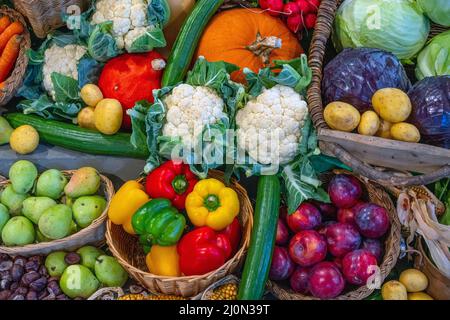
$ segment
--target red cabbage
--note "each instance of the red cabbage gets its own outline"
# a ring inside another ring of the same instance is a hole
[[[358,48],[354,49],[345,49],[332,60],[324,69],[324,77],[322,85],[322,94],[324,99],[325,105],[334,101],[342,101],[351,104],[362,112],[372,108],[371,99],[375,92],[379,89],[390,87],[391,88],[398,88],[406,92],[410,89],[411,84],[403,67],[399,60],[392,54],[382,50],[369,48]]]
[[[422,141],[428,144],[450,149],[450,76],[439,76],[435,77],[428,77],[416,83],[408,93],[412,104],[412,113],[408,121],[415,125],[419,130],[422,136]]]

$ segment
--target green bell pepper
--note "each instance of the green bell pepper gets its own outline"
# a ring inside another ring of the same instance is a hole
[[[152,245],[169,246],[176,244],[182,235],[186,224],[186,220],[171,203],[169,199],[156,198],[158,199],[153,199],[142,206],[132,217],[132,225],[134,230],[139,237],[139,241],[143,246],[145,251],[149,251]]]

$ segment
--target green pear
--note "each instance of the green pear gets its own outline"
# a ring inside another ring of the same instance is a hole
[[[53,252],[48,255],[45,261],[45,266],[48,272],[51,277],[61,277],[63,273],[68,266],[68,265],[65,261],[66,252],[62,251],[55,251],[57,252]]]
[[[85,246],[75,251],[80,255],[81,259],[81,264],[90,269],[93,271],[95,270],[95,264],[96,260],[99,256],[104,255],[103,251],[93,246]]]
[[[87,267],[80,265],[71,265],[65,269],[61,277],[59,282],[61,290],[69,297],[73,299],[78,297],[87,299],[97,290],[100,284],[96,277],[94,275]]]
[[[10,139],[10,137],[14,129],[12,128],[5,118],[4,118],[0,116],[0,145],[6,144],[9,143]]]
[[[23,202],[28,196],[29,195],[20,194],[15,192],[12,186],[13,185],[8,185],[3,191],[1,194],[0,198],[0,202],[8,208],[11,215],[16,216],[21,214]]]
[[[51,207],[43,212],[40,218],[38,223],[39,229],[44,236],[54,240],[64,238],[70,234],[72,219],[72,212],[71,208],[63,204],[58,204],[58,205]]]
[[[42,173],[39,178],[37,182],[36,189],[36,196],[42,196],[51,198],[55,200],[59,199],[62,196],[64,188],[67,184],[67,179],[61,171],[55,169],[51,169]]]
[[[9,212],[7,208],[7,207],[2,204],[0,204],[0,235],[3,229],[3,228],[10,218]]]
[[[72,207],[74,218],[77,224],[82,228],[84,228],[88,226],[96,219],[102,214],[106,207],[107,203],[103,197],[99,196],[84,196],[77,199],[74,203]]]
[[[38,175],[38,171],[36,167],[32,162],[25,160],[19,160],[13,164],[10,168],[9,173],[9,178],[11,182],[13,188],[16,193],[22,194],[26,194],[31,191],[33,187]]]
[[[101,255],[96,259],[95,266],[95,274],[99,281],[104,285],[110,287],[122,287],[126,282],[128,278],[128,274],[124,269],[117,261],[114,257],[109,256],[105,255]]]
[[[100,186],[101,179],[99,174],[95,168],[89,167],[84,167],[77,170],[72,176],[68,184],[65,186],[64,191],[67,196],[71,198],[78,198],[82,196],[87,196],[96,194]]]
[[[39,243],[48,242],[52,241],[52,239],[45,237],[40,231],[38,227],[38,226],[35,227],[36,237],[36,242]]]
[[[53,199],[46,197],[31,197],[26,199],[23,203],[22,213],[35,224],[38,224],[40,218],[43,212],[57,204]]]
[[[35,231],[33,225],[30,220],[25,217],[21,216],[17,216],[12,218],[7,222],[3,228],[2,233],[2,239],[3,243],[7,246],[21,246],[33,243],[35,239]]]

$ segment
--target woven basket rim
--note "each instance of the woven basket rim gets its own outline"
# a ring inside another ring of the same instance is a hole
[[[14,68],[9,76],[5,81],[5,87],[1,89],[0,96],[0,106],[6,105],[14,96],[19,88],[20,88],[23,82],[28,64],[28,57],[26,52],[31,46],[31,40],[29,31],[28,31],[26,22],[22,15],[17,11],[5,5],[0,5],[0,16],[7,15],[11,20],[20,22],[23,25],[24,29],[23,33],[21,35],[23,38],[20,44],[20,49],[18,57],[15,63]]]
[[[307,93],[308,106],[315,126],[319,130],[322,128],[329,129],[323,117],[323,103],[321,93],[321,89],[323,73],[323,62],[326,48],[331,35],[333,22],[339,5],[342,1],[340,0],[322,0],[318,13],[316,26],[311,43],[308,57],[310,66],[313,73],[312,81]],[[429,184],[442,178],[450,175],[450,164],[432,172],[426,174],[415,176],[398,176],[388,172],[383,172],[362,161],[355,156],[348,152],[338,144],[329,142],[320,142],[320,146],[333,154],[343,162],[351,167],[354,171],[375,181],[400,186],[423,185]],[[442,27],[436,27],[436,28],[442,29]]]
[[[385,251],[382,262],[379,266],[381,271],[381,283],[389,275],[390,271],[394,268],[400,252],[401,228],[396,211],[395,207],[391,199],[381,186],[363,177],[344,170],[334,170],[333,174],[340,173],[350,174],[356,177],[362,184],[370,197],[375,196],[371,191],[375,190],[380,194],[376,196],[378,204],[382,203],[389,213],[390,219],[390,228],[389,233],[385,241]],[[268,285],[271,292],[280,299],[299,300],[322,300],[312,296],[296,293],[291,289],[287,289],[280,285],[274,281],[269,280]],[[330,300],[360,300],[366,298],[375,290],[369,289],[365,286],[362,286],[357,289],[350,291]]]
[[[98,228],[106,221],[109,208],[111,200],[114,194],[114,187],[111,181],[104,175],[100,174],[101,181],[104,186],[104,191],[107,202],[105,209],[100,216],[91,223],[88,227],[84,228],[77,232],[67,237],[47,242],[43,242],[31,244],[23,246],[14,246],[10,247],[6,246],[0,246],[0,251],[9,254],[20,254],[20,252],[24,251],[41,249],[42,250],[53,247],[56,244],[70,243],[74,240],[82,238],[94,231]],[[11,182],[8,179],[2,180],[0,175],[0,190]],[[67,177],[71,177],[76,170],[62,170],[61,172]]]
[[[106,235],[107,243],[112,253],[118,260],[129,272],[133,276],[135,274],[151,278],[157,279],[163,282],[194,282],[203,279],[210,278],[216,274],[220,274],[221,271],[226,270],[239,259],[244,256],[250,242],[250,237],[253,224],[253,208],[252,206],[246,190],[240,185],[236,179],[232,178],[231,180],[230,187],[238,188],[242,194],[246,198],[246,202],[250,203],[251,212],[243,211],[247,219],[246,228],[242,230],[242,235],[240,248],[233,257],[229,259],[226,263],[219,268],[203,275],[185,276],[175,277],[161,276],[155,275],[147,271],[138,268],[132,265],[121,256],[116,249],[111,235],[112,223],[108,218],[107,223],[107,228]],[[223,172],[216,170],[209,170],[208,177],[212,177],[216,178],[219,176],[223,176]],[[138,181],[142,181],[142,179],[137,179]]]

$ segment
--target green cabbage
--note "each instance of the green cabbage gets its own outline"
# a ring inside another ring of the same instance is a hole
[[[450,27],[450,0],[417,0],[418,4],[426,15],[434,22],[443,26]]]
[[[436,76],[443,75],[450,75],[450,30],[449,30],[434,37],[426,47],[419,53],[417,61],[416,72],[416,77],[420,80],[426,77]]]
[[[414,3],[409,0],[345,0],[338,10],[334,26],[333,42],[337,50],[341,50],[348,47],[352,48],[361,47],[378,48],[395,54],[399,59],[408,60],[414,57],[422,48],[425,44],[430,30],[430,25],[429,21],[417,7]]]

